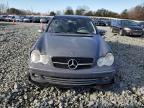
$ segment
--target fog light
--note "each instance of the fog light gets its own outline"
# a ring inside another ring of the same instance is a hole
[[[39,75],[33,73],[32,76],[37,77],[39,77]]]

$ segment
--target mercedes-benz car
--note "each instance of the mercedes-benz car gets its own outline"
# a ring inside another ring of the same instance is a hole
[[[105,41],[100,34],[94,24],[93,20],[88,17],[82,16],[54,16],[49,22],[47,27],[45,31],[44,30],[40,37],[33,46],[30,51],[29,68],[28,76],[30,81],[41,84],[58,85],[62,87],[69,87],[86,86],[91,86],[107,84],[111,84],[114,82],[114,78],[116,74],[116,72],[114,62],[114,57],[110,47]]]

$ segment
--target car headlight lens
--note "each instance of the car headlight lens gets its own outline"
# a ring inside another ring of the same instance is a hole
[[[32,50],[31,57],[31,61],[35,63],[38,63],[40,60],[40,52],[38,50],[34,50],[33,52]]]
[[[132,31],[131,30],[130,28],[124,28],[124,30],[128,31]]]
[[[46,55],[40,55],[40,62],[44,64],[47,64],[48,62],[48,56]]]
[[[31,62],[36,63],[40,62],[44,64],[47,64],[49,60],[48,57],[48,55],[41,55],[39,51],[37,50],[33,50],[31,54]]]
[[[105,65],[105,59],[106,58],[102,57],[98,59],[97,64],[99,67],[100,67],[104,65]]]
[[[108,66],[111,66],[113,64],[114,60],[114,55],[113,57],[112,53],[108,53],[105,57],[106,61],[106,65]]]
[[[111,66],[114,62],[114,55],[113,57],[112,53],[107,53],[105,57],[102,57],[97,60],[97,65],[100,67],[106,65],[107,66]]]

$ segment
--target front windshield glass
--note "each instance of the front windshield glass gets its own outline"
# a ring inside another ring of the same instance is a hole
[[[128,20],[123,20],[122,23],[123,26],[137,26],[138,24],[136,22]]]
[[[93,24],[91,20],[83,18],[55,18],[57,19],[53,19],[48,29],[48,32],[51,33],[62,33],[77,34],[95,34],[95,29]]]

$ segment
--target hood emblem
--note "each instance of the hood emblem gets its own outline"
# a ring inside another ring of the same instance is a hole
[[[74,59],[70,59],[68,62],[68,66],[70,70],[71,69],[75,70],[78,66],[78,62]]]

